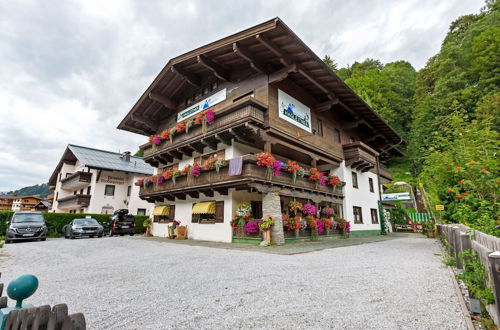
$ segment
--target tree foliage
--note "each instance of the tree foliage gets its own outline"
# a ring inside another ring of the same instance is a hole
[[[475,203],[464,203],[446,193],[449,188],[456,186],[458,178],[455,169],[473,161],[497,177],[490,178],[493,185],[499,185],[498,173],[499,165],[498,161],[500,121],[500,0],[488,0],[480,13],[462,16],[452,22],[438,54],[430,58],[418,74],[408,62],[400,61],[384,64],[372,58],[343,68],[334,68],[335,72],[362,98],[408,141],[407,156],[391,163],[395,180],[402,180],[423,185],[434,203],[443,203],[447,205],[447,221],[460,222],[496,235],[500,233],[494,226],[500,223],[495,197],[491,195],[481,198]]]

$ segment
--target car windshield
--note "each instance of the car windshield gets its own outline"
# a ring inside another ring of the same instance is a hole
[[[42,215],[40,214],[39,214],[19,213],[21,214],[15,214],[12,220],[13,223],[43,223],[44,219]]]
[[[98,225],[98,222],[94,219],[90,218],[92,219],[75,219],[74,222],[75,225]]]

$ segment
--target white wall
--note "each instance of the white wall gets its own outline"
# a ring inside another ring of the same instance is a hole
[[[377,175],[369,171],[364,173],[353,170],[357,173],[358,183],[358,188],[354,188],[352,184],[352,169],[345,166],[344,160],[334,172],[341,180],[346,182],[344,189],[344,201],[343,205],[344,211],[344,218],[351,222],[351,230],[376,230],[380,229],[380,218],[378,224],[372,224],[370,209],[378,209],[379,190]],[[357,206],[362,208],[362,212],[363,224],[354,224],[353,206]],[[373,179],[374,192],[370,192],[369,187],[369,178]]]

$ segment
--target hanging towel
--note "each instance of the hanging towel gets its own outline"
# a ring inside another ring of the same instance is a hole
[[[242,170],[243,158],[242,156],[238,156],[240,157],[233,158],[229,160],[229,166],[228,175],[230,176],[241,175]]]

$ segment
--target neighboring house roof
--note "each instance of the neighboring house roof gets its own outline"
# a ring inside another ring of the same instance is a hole
[[[0,199],[4,200],[9,199],[14,199],[18,198],[17,196],[9,195],[0,195]]]
[[[141,157],[131,156],[129,161],[127,161],[122,153],[108,151],[92,148],[69,144],[57,166],[49,179],[49,185],[55,185],[57,179],[57,175],[63,163],[74,163],[78,160],[83,165],[90,168],[117,171],[152,175],[154,171],[153,167],[146,163],[144,161]]]

